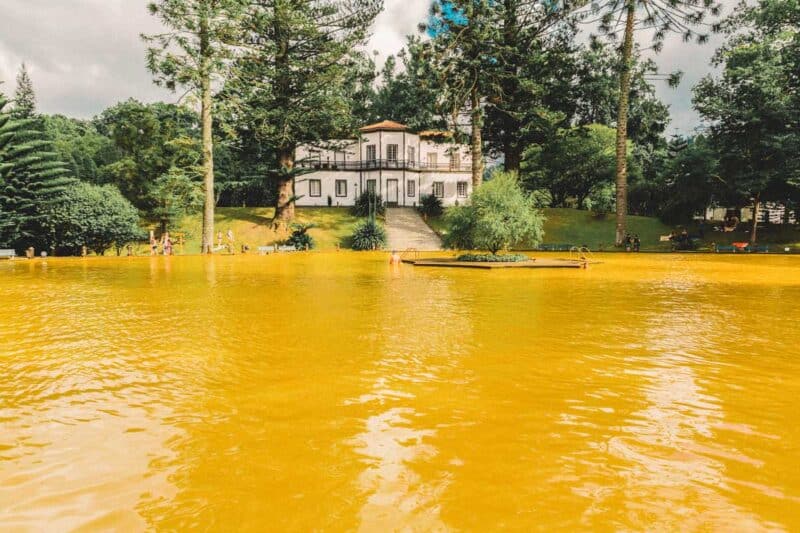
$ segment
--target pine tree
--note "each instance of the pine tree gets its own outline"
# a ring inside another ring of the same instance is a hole
[[[14,101],[14,106],[12,112],[13,117],[19,119],[26,119],[33,118],[36,113],[36,98],[32,82],[27,70],[25,63],[23,63],[16,78],[17,84]]]
[[[477,188],[482,182],[484,166],[482,132],[485,114],[484,99],[495,92],[491,85],[496,78],[492,73],[497,71],[500,66],[496,58],[489,52],[499,40],[499,29],[493,18],[494,6],[492,0],[438,0],[432,4],[429,23],[421,28],[433,36],[431,51],[431,60],[436,66],[442,88],[442,104],[452,114],[453,128],[458,129],[459,115],[464,108],[469,109],[470,125],[470,138],[473,187]]]
[[[168,28],[167,32],[157,35],[142,35],[143,40],[152,45],[147,51],[147,67],[156,77],[156,83],[173,90],[179,86],[186,87],[199,97],[201,109],[202,167],[205,195],[203,214],[202,253],[211,253],[213,245],[215,196],[212,128],[213,82],[220,78],[231,56],[231,44],[234,39],[237,18],[247,1],[243,0],[159,0],[149,4],[150,11]]]
[[[345,93],[349,80],[358,73],[357,49],[364,44],[369,29],[384,4],[382,0],[293,1],[287,0],[252,0],[242,24],[245,33],[242,46],[244,52],[234,65],[235,76],[226,85],[225,91],[235,105],[232,115],[241,138],[256,150],[266,145],[275,155],[273,165],[276,188],[276,204],[273,226],[286,226],[294,217],[294,181],[298,171],[294,167],[295,149],[299,144],[322,141],[352,132],[351,96]]]
[[[16,119],[5,109],[9,101],[0,93],[0,246],[16,248],[20,252],[27,247],[48,248],[51,244],[44,215],[45,208],[53,202],[77,180],[70,177],[66,167],[52,150],[51,143],[42,139],[42,134],[36,130],[34,119]]]

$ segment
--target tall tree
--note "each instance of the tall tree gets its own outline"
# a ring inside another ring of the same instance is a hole
[[[130,99],[105,110],[92,122],[97,131],[111,140],[114,156],[111,161],[98,169],[96,182],[115,184],[125,197],[139,209],[145,217],[158,217],[158,211],[161,200],[159,178],[174,168],[181,169],[185,175],[196,178],[202,175],[201,160],[202,156],[201,143],[198,137],[198,122],[196,112],[184,106],[160,103],[146,104]]]
[[[430,57],[437,70],[442,91],[441,101],[452,117],[452,127],[458,131],[461,111],[467,108],[469,117],[473,188],[482,184],[484,167],[483,146],[483,129],[485,117],[484,103],[487,96],[496,92],[492,85],[498,77],[489,73],[499,68],[499,62],[492,54],[498,39],[498,28],[493,17],[494,2],[490,0],[441,0],[433,2],[428,24],[421,27],[433,36]]]
[[[11,114],[16,118],[21,119],[33,118],[36,113],[36,98],[33,84],[26,67],[25,63],[22,63],[16,79],[17,83],[14,100],[14,106]]]
[[[488,84],[494,91],[487,98],[485,137],[490,153],[503,156],[505,169],[509,171],[519,171],[522,153],[531,143],[540,143],[553,134],[558,127],[566,127],[574,109],[573,81],[577,64],[574,40],[576,29],[571,0],[548,3],[528,0],[502,0],[491,3],[491,15],[497,28],[496,41],[490,50],[487,42],[486,52],[499,67],[484,74],[497,76],[497,81]]]
[[[797,108],[797,45],[800,41],[798,26],[788,21],[798,5],[794,2],[765,0],[755,9],[745,6],[728,21],[729,41],[715,54],[714,63],[723,70],[719,77],[705,77],[694,90],[694,106],[709,123],[709,138],[719,153],[721,177],[741,201],[750,201],[754,210],[750,241],[756,243],[760,207],[772,191],[781,191],[783,201],[787,183],[797,171],[797,149],[800,144],[800,113]],[[774,24],[760,15],[779,5],[793,5],[794,9],[786,10],[785,24]]]
[[[5,109],[8,100],[0,93],[0,215],[0,246],[13,247],[20,251],[30,246],[38,248],[48,247],[52,244],[44,227],[45,217],[44,210],[51,204],[75,182],[64,165],[52,150],[51,143],[43,139],[32,119],[15,119]]]
[[[615,241],[617,245],[621,245],[626,233],[627,197],[628,188],[627,177],[627,161],[628,117],[630,102],[631,81],[634,70],[634,35],[636,30],[645,30],[652,31],[653,39],[652,49],[657,52],[662,48],[664,39],[671,33],[681,34],[685,42],[694,39],[699,43],[705,43],[708,38],[707,33],[698,33],[694,28],[710,26],[704,22],[708,13],[717,16],[721,7],[712,0],[606,0],[598,3],[593,2],[589,8],[592,13],[600,14],[600,31],[610,37],[615,38],[621,30],[623,37],[620,49],[619,74],[619,97],[617,109],[616,169],[616,230]]]
[[[419,37],[409,35],[406,47],[399,52],[396,57],[389,56],[381,73],[381,83],[374,97],[373,112],[373,121],[388,119],[405,124],[413,131],[445,128],[446,124],[438,105],[438,88],[435,83],[436,76],[432,65],[426,58],[424,52],[426,46]],[[398,59],[402,68],[398,71]]]
[[[160,20],[168,30],[164,33],[142,37],[150,46],[147,53],[147,64],[157,83],[174,90],[178,86],[186,87],[200,99],[203,181],[205,194],[203,216],[202,253],[211,253],[213,248],[215,194],[214,185],[213,138],[212,132],[213,84],[225,70],[231,55],[231,44],[234,40],[238,20],[246,0],[159,0],[149,4],[149,11]]]
[[[549,189],[553,207],[565,207],[568,200],[574,200],[575,208],[584,208],[586,199],[594,188],[613,183],[615,162],[614,154],[615,146],[615,131],[607,126],[594,124],[561,130],[552,140],[542,146],[533,145],[525,154],[526,173],[525,178],[528,189]]]
[[[298,144],[319,142],[354,132],[356,125],[350,112],[352,101],[345,91],[351,78],[357,74],[359,64],[357,48],[365,42],[368,30],[383,5],[383,0],[314,0],[298,2],[293,0],[252,0],[241,25],[244,31],[243,52],[235,64],[235,75],[226,85],[225,94],[234,101],[231,117],[244,141],[252,146],[267,145],[270,149],[267,154],[274,157],[276,197],[274,226],[286,226],[294,217],[294,154]]]

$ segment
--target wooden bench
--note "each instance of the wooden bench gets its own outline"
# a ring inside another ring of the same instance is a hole
[[[0,249],[0,259],[13,259],[17,256],[15,250],[11,249]]]

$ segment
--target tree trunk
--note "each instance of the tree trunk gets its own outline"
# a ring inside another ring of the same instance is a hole
[[[616,140],[616,227],[615,244],[618,246],[622,245],[626,231],[627,201],[627,125],[629,106],[629,98],[632,69],[632,60],[635,14],[635,0],[629,0],[627,7],[625,35],[622,52],[622,61],[620,77],[620,86],[618,108]]]
[[[518,13],[519,0],[504,0],[503,41],[507,50],[512,51],[511,60],[506,63],[504,79],[501,84],[503,96],[513,102],[518,98],[519,84],[519,63],[521,59],[516,52],[518,50],[521,21]],[[521,154],[519,122],[515,116],[508,115],[505,120],[507,125],[503,134],[505,138],[503,150],[504,154],[504,170],[519,173],[521,162]]]
[[[286,228],[290,222],[294,219],[295,214],[294,193],[294,180],[291,173],[294,165],[294,154],[292,149],[283,148],[279,150],[278,159],[281,171],[278,178],[277,189],[275,214],[273,220],[273,228]]]
[[[760,207],[760,194],[756,194],[753,200],[753,216],[751,233],[750,240],[750,244],[756,244],[757,240],[757,229],[758,219]]]
[[[202,64],[201,71],[201,126],[202,148],[202,168],[205,198],[203,213],[201,253],[209,254],[213,252],[215,199],[214,184],[213,144],[212,129],[212,101],[210,71],[210,56],[212,52],[209,44],[208,25],[206,19],[201,19],[200,29],[200,51]]]
[[[275,66],[275,72],[274,89],[276,93],[276,104],[281,108],[289,109],[290,100],[293,95],[290,80],[292,75],[289,58],[290,50],[289,28],[284,23],[290,19],[289,13],[285,10],[289,7],[282,3],[276,3],[273,26],[276,51],[274,60]],[[285,229],[294,218],[295,213],[294,194],[294,179],[292,171],[294,164],[294,146],[284,145],[278,147],[277,154],[279,169],[277,185],[275,211],[272,225],[274,229]],[[287,124],[280,124],[281,129],[287,129]]]
[[[471,141],[472,175],[473,189],[477,189],[482,183],[484,166],[482,150],[482,135],[483,117],[482,110],[480,106],[480,100],[476,87],[471,90],[471,106],[472,110],[471,117],[471,130],[472,128]]]

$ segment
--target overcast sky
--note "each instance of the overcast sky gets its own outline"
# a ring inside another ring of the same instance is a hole
[[[13,93],[17,70],[23,61],[27,64],[38,98],[39,111],[47,113],[59,113],[75,117],[88,118],[117,102],[131,97],[146,101],[161,100],[174,101],[176,96],[154,86],[144,64],[144,47],[138,35],[158,30],[157,22],[146,11],[147,0],[0,0],[0,81],[6,82],[0,88],[6,94]],[[662,81],[657,83],[658,95],[671,106],[672,122],[669,131],[689,132],[698,125],[698,118],[691,108],[691,88],[709,69],[709,60],[719,42],[718,38],[703,46],[682,43],[679,38],[672,37],[666,44],[664,51],[656,57],[663,72],[679,69],[686,73],[678,90],[669,89]],[[425,19],[430,0],[385,0],[386,8],[376,21],[369,47],[378,53],[379,62],[402,47],[407,34],[416,32],[417,23]],[[722,0],[730,6],[735,0]]]

